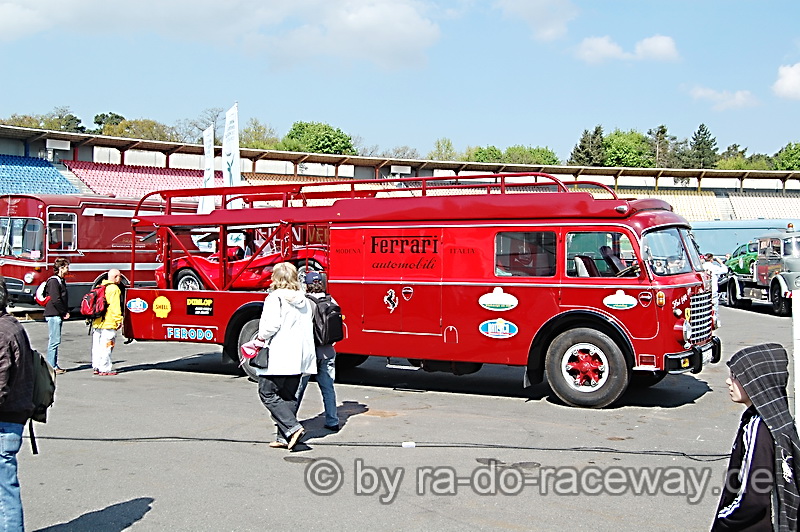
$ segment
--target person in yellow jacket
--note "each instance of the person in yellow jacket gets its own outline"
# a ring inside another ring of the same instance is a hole
[[[117,375],[117,371],[112,368],[111,354],[114,348],[117,330],[121,327],[123,320],[121,291],[119,285],[121,278],[121,272],[117,269],[112,269],[108,271],[107,279],[102,281],[102,285],[106,285],[105,298],[108,304],[105,315],[94,320],[92,324],[92,363],[94,375],[107,376]]]

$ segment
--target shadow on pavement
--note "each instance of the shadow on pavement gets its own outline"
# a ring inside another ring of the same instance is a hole
[[[122,531],[139,521],[152,509],[153,498],[147,497],[143,497],[112,505],[104,509],[84,514],[67,523],[60,524],[38,529],[38,532],[81,532],[89,530],[102,530],[108,532]]]

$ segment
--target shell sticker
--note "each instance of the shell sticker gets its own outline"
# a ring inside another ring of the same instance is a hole
[[[519,329],[514,323],[501,319],[497,319],[495,320],[489,320],[485,321],[479,325],[479,331],[484,335],[491,338],[500,339],[510,338],[517,334]]]
[[[624,310],[632,308],[636,306],[638,302],[636,298],[627,294],[622,290],[617,290],[614,294],[607,296],[603,300],[603,304],[609,308],[619,310]]]
[[[153,302],[153,311],[158,318],[166,318],[171,311],[171,303],[166,297],[162,296],[158,296]]]
[[[492,292],[480,296],[479,301],[480,306],[488,310],[497,311],[504,311],[514,309],[518,304],[518,299],[512,295],[504,292],[501,287],[495,287]]]
[[[134,299],[130,300],[126,303],[126,308],[131,312],[136,313],[140,313],[145,312],[148,308],[147,302],[139,298]]]

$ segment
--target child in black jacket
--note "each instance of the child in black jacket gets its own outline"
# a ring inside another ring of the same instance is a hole
[[[800,443],[788,405],[786,387],[788,380],[788,355],[780,344],[771,343],[746,348],[734,354],[728,362],[730,377],[726,380],[732,401],[748,406],[744,413],[734,442],[717,513],[711,531],[796,531],[798,505],[800,498],[796,482],[800,457]]]

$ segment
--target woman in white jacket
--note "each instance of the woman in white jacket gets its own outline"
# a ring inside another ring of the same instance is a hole
[[[296,417],[298,402],[295,397],[302,375],[317,374],[312,318],[312,308],[301,289],[296,268],[290,263],[283,262],[276,265],[272,271],[271,291],[265,300],[259,326],[258,338],[269,344],[269,362],[266,369],[257,369],[259,395],[263,404],[270,412],[277,426],[277,438],[269,447],[292,449],[302,437],[304,430]]]

